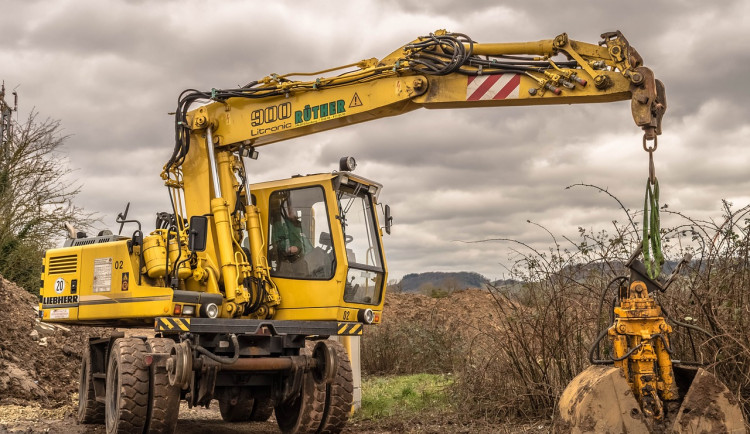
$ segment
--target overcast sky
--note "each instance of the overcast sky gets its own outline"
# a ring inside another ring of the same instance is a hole
[[[509,42],[548,39],[566,31],[573,39],[597,43],[602,32],[620,29],[666,86],[669,106],[655,159],[663,203],[696,217],[719,217],[722,197],[741,207],[750,202],[747,140],[750,135],[748,67],[750,63],[750,1],[646,1],[616,2],[567,1],[563,4],[536,0],[510,1],[204,1],[0,0],[0,79],[20,93],[19,115],[22,119],[35,107],[41,117],[59,119],[69,136],[65,149],[82,189],[76,203],[102,215],[103,227],[115,228],[114,217],[130,200],[132,213],[152,229],[155,212],[168,209],[167,192],[158,176],[173,147],[172,113],[181,90],[235,87],[274,72],[315,71],[372,57],[381,58],[414,38],[442,28],[467,34],[478,42]],[[393,233],[385,242],[391,278],[422,271],[477,271],[492,279],[502,277],[513,246],[500,242],[468,244],[459,242],[499,237],[515,239],[543,249],[551,243],[547,233],[527,220],[543,225],[555,234],[576,238],[579,227],[596,230],[611,228],[611,220],[625,220],[615,201],[588,188],[565,189],[566,185],[583,182],[607,188],[633,210],[642,207],[648,155],[641,148],[641,131],[632,122],[629,102],[587,105],[429,111],[423,110],[263,147],[258,161],[251,164],[251,182],[333,170],[341,156],[352,155],[359,161],[357,173],[385,184],[381,199],[392,206],[395,221]]]

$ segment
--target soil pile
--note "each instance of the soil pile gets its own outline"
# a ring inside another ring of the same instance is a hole
[[[468,338],[472,338],[478,334],[488,333],[496,327],[496,320],[499,315],[497,301],[489,291],[476,289],[467,289],[455,291],[444,297],[434,298],[423,294],[386,292],[386,299],[383,311],[382,324],[389,324],[407,323],[405,324],[422,323],[440,326],[448,330],[453,330]]]
[[[71,398],[78,388],[80,354],[88,336],[95,334],[101,335],[108,330],[93,327],[57,326],[38,322],[38,298],[12,283],[0,277],[0,348],[0,404],[13,404],[24,405],[34,402],[45,408],[52,408],[71,403]]]

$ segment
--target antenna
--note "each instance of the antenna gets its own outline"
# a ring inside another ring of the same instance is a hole
[[[14,97],[14,104],[12,108],[5,100],[5,86],[4,80],[0,86],[0,147],[4,147],[5,143],[11,139],[11,116],[12,112],[17,111],[18,103],[18,95],[15,90],[11,93]]]

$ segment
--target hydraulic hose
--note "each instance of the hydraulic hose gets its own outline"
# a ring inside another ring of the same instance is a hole
[[[693,325],[681,322],[671,317],[662,305],[661,310],[665,317],[675,324],[679,326],[694,330],[702,333],[712,338],[716,336],[708,331],[700,327]]]
[[[234,350],[234,354],[232,358],[220,356],[214,354],[200,345],[195,347],[196,351],[217,362],[223,364],[232,364],[236,362],[239,358],[239,354],[240,350],[239,347],[238,340],[235,334],[231,334],[230,337]]]
[[[190,148],[191,127],[188,123],[187,114],[192,104],[201,100],[210,101],[224,101],[230,98],[262,99],[277,96],[288,96],[294,92],[315,90],[327,87],[337,87],[401,73],[407,67],[417,74],[446,75],[456,73],[471,75],[514,73],[531,76],[530,72],[541,73],[551,68],[547,62],[530,57],[502,55],[492,56],[502,60],[473,55],[475,42],[465,34],[457,33],[449,33],[441,35],[431,34],[405,46],[407,54],[393,65],[380,65],[344,73],[336,77],[306,82],[289,80],[283,76],[275,76],[270,80],[258,80],[249,82],[243,87],[231,89],[212,89],[206,92],[188,88],[179,95],[175,118],[175,144],[172,155],[163,169],[168,172],[182,164]],[[575,68],[578,62],[568,60],[557,64],[562,67]]]
[[[600,296],[598,313],[597,320],[597,326],[601,320],[601,311],[603,307],[606,295],[609,291],[612,284],[618,281],[627,280],[627,276],[618,276],[610,281]],[[599,354],[598,349],[598,345],[602,338],[603,338],[603,334],[600,335],[590,349],[589,360],[593,362],[593,352],[596,351],[598,358]],[[614,307],[610,311],[610,323],[614,323]],[[619,296],[615,296],[613,300],[613,305],[616,303]],[[606,333],[607,329],[606,329],[601,333]]]
[[[593,365],[606,365],[613,364],[615,360],[602,360],[594,359],[594,353],[598,348],[599,342],[608,334],[608,329],[603,329],[597,337],[594,342],[589,349],[588,356],[589,362]]]

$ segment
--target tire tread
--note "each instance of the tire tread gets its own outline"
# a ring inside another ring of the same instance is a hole
[[[302,388],[300,395],[294,403],[288,404],[279,404],[275,408],[277,423],[282,432],[286,434],[311,434],[317,432],[322,420],[325,409],[325,385],[316,383],[311,372],[306,372],[302,382]],[[308,342],[307,347],[300,350],[300,355],[312,356],[312,344]]]
[[[98,402],[95,397],[94,382],[92,368],[90,349],[88,342],[85,342],[84,347],[80,369],[81,369],[80,382],[85,383],[80,385],[79,392],[79,405],[77,419],[80,424],[103,424],[105,420],[105,407],[104,403]],[[85,395],[81,395],[80,391],[85,389]]]
[[[331,345],[336,353],[337,362],[337,371],[334,381],[326,386],[325,410],[321,424],[317,432],[321,434],[337,434],[341,432],[348,422],[353,402],[353,374],[351,364],[346,350],[341,343],[334,341],[328,341],[327,344]]]
[[[152,434],[171,434],[175,431],[179,414],[180,393],[181,393],[179,386],[170,386],[168,375],[165,367],[153,364],[150,368],[150,389],[149,398],[150,402],[145,433]],[[174,345],[174,341],[166,338],[151,338],[146,341],[151,353],[164,353],[169,354]]]
[[[143,356],[147,351],[146,345],[141,338],[120,338],[115,341],[110,354],[110,368],[113,362],[117,363],[120,388],[120,401],[113,425],[106,427],[108,434],[120,433],[124,434],[142,432],[145,426],[148,411],[150,375]],[[107,390],[107,400],[113,399],[110,395],[112,391]],[[108,371],[108,376],[113,374]]]

